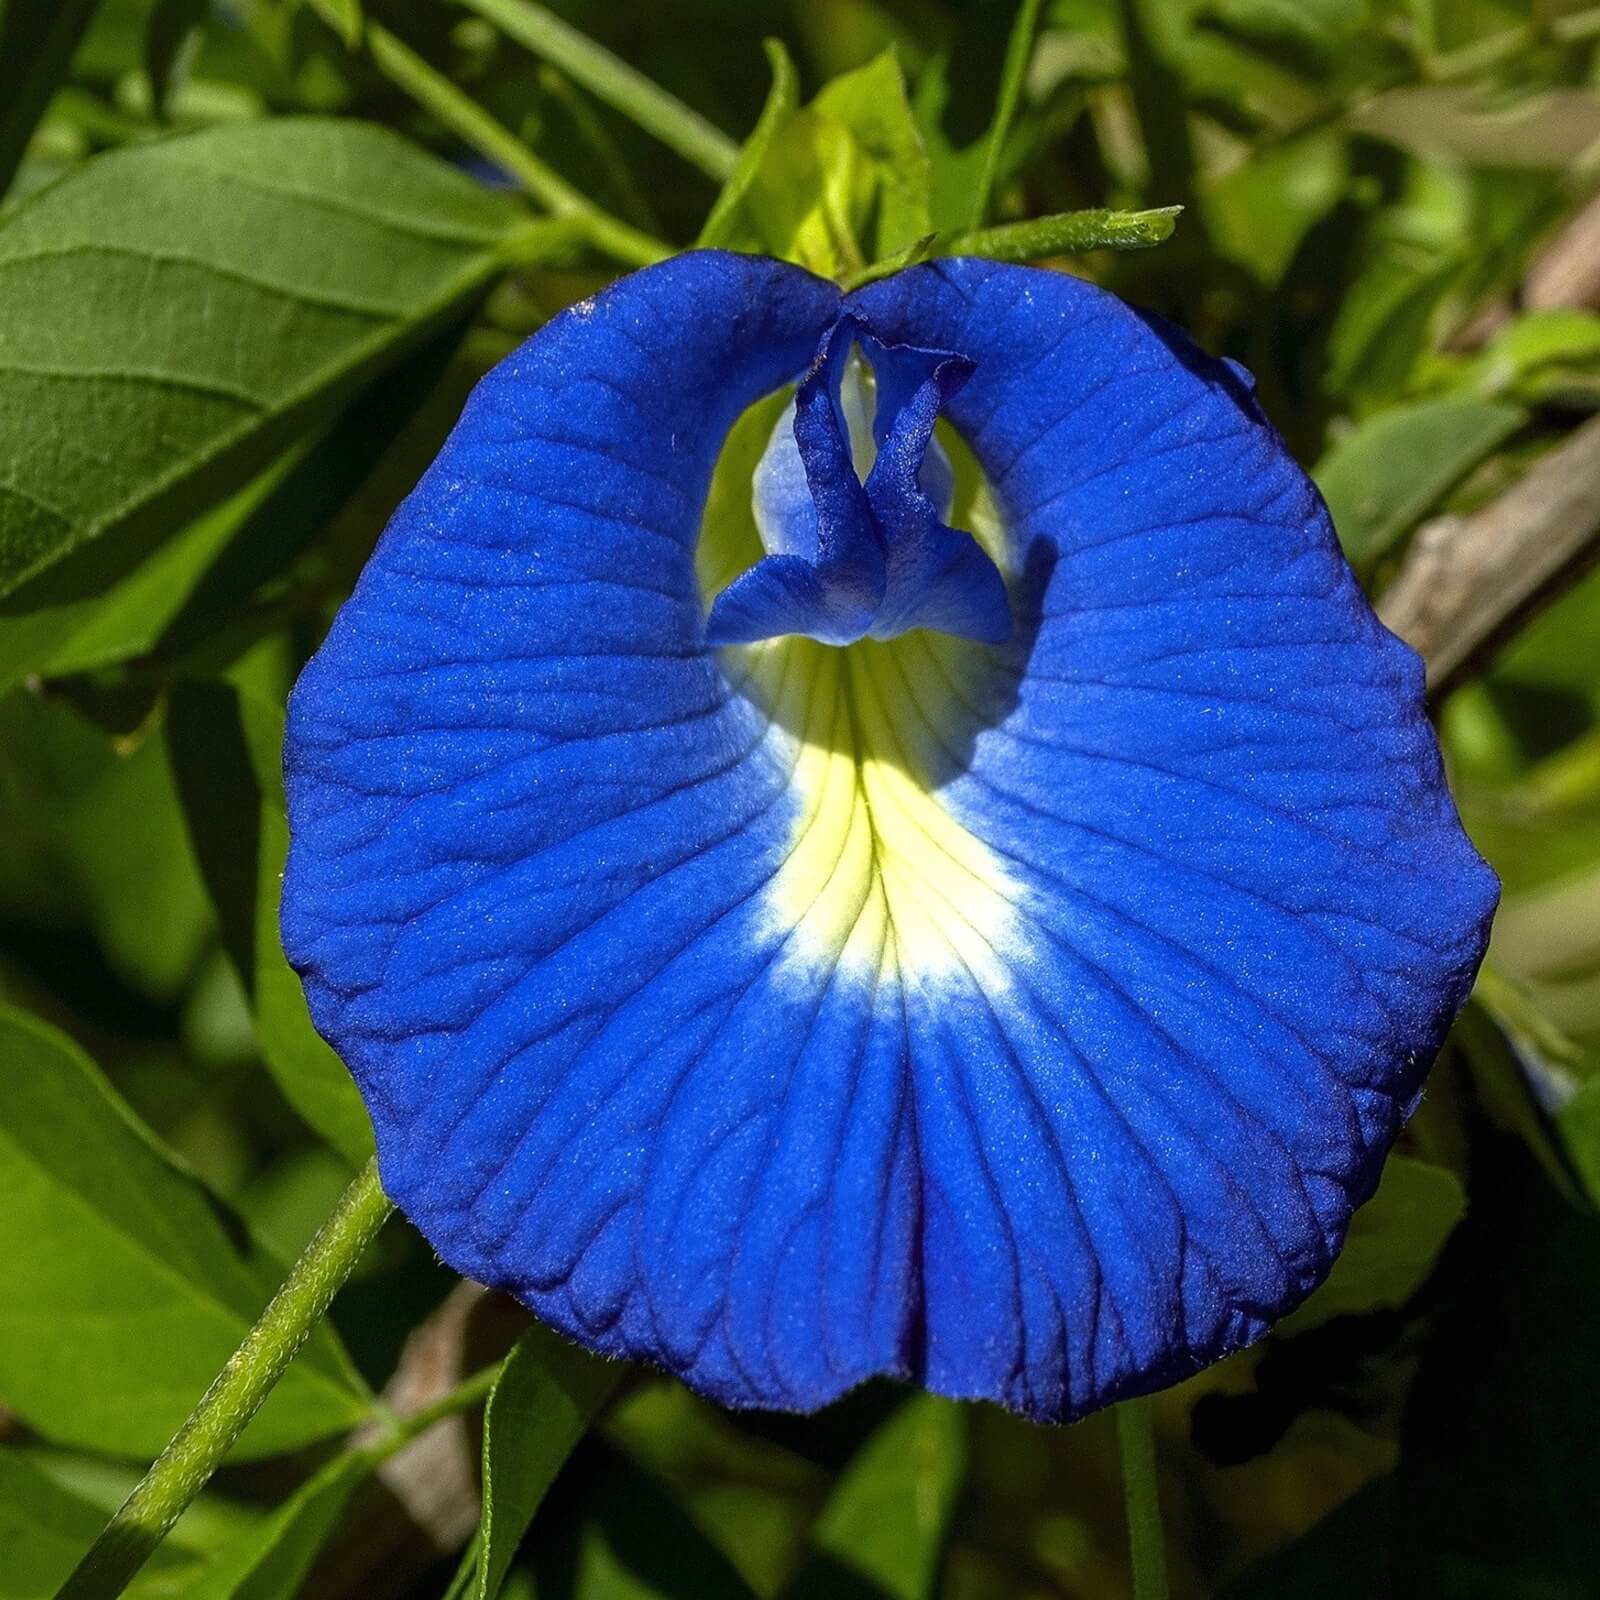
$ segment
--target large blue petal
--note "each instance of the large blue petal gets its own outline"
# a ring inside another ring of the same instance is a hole
[[[1018,638],[995,649],[922,631],[836,650],[801,637],[708,652],[693,552],[712,462],[739,411],[802,372],[840,307],[832,287],[770,261],[695,254],[637,274],[559,318],[482,384],[442,455],[401,511],[291,701],[288,771],[293,832],[283,930],[319,1025],[351,1066],[372,1110],[386,1187],[446,1258],[598,1349],[657,1360],[726,1403],[812,1408],[878,1371],[1058,1418],[1170,1380],[1258,1334],[1325,1272],[1479,960],[1494,884],[1461,835],[1442,782],[1414,658],[1376,624],[1338,554],[1320,504],[1233,373],[1094,289],[1054,274],[951,260],[871,285],[851,302],[879,339],[965,356],[973,376],[941,399],[994,484]]]

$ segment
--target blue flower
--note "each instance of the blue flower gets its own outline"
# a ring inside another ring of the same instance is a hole
[[[1325,1276],[1480,962],[1497,886],[1464,837],[1443,780],[1414,655],[1378,625],[1340,554],[1320,500],[1257,408],[1247,376],[1101,291],[1065,275],[956,258],[914,268],[852,293],[765,258],[697,252],[635,274],[559,316],[482,382],[442,453],[400,511],[292,698],[286,762],[293,834],[282,927],[318,1026],[350,1065],[372,1113],[386,1188],[453,1268],[518,1295],[544,1319],[595,1350],[654,1361],[726,1405],[813,1409],[877,1373],[1056,1420],[1171,1382],[1257,1337]],[[761,539],[701,528],[712,470],[737,418],[798,383],[754,480]],[[956,473],[932,429],[940,413],[983,472],[996,515],[949,510]]]

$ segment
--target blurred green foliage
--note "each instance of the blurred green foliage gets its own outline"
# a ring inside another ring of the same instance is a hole
[[[552,0],[581,38],[535,52],[551,22],[521,0],[0,0],[0,944],[0,1597],[47,1596],[228,1351],[370,1146],[360,1102],[310,1023],[275,936],[285,835],[277,756],[287,687],[477,377],[547,317],[622,271],[627,253],[707,242],[783,254],[844,277],[1058,213],[1184,207],[1170,241],[1146,252],[1091,248],[1167,227],[1087,218],[1009,237],[1182,322],[1256,373],[1262,403],[1325,489],[1353,564],[1379,594],[1423,521],[1491,501],[1600,406],[1600,8],[1563,0],[686,0],[664,7]],[[1440,706],[1441,736],[1464,818],[1507,890],[1488,971],[1333,1279],[1265,1343],[1156,1401],[1170,1568],[1178,1595],[1585,1596],[1600,1592],[1600,1435],[1600,907],[1600,572],[1574,582]],[[1045,1431],[993,1412],[873,1387],[815,1419],[724,1416],[662,1378],[595,1367],[501,1307],[463,1311],[425,1245],[394,1225],[235,1455],[134,1587],[145,1596],[419,1595],[1122,1596],[1129,1582],[1112,1419]],[[387,1473],[404,1439],[375,1401],[422,1321],[454,1333],[445,1374],[495,1385],[481,1452],[484,1518]]]

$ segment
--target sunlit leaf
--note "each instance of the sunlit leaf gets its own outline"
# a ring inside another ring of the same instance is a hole
[[[243,483],[280,449],[439,326],[461,317],[502,269],[519,220],[511,204],[383,130],[353,122],[277,119],[112,151],[20,206],[0,224],[0,289],[8,310],[0,338],[0,427],[8,441],[7,470],[0,484],[0,592],[9,591],[74,549],[113,531],[130,540],[153,526],[172,529]],[[271,326],[271,338],[240,337],[241,330]]]
[[[1314,477],[1328,502],[1338,535],[1350,560],[1359,566],[1374,561],[1442,499],[1447,492],[1526,421],[1526,413],[1513,405],[1468,397],[1442,397],[1390,408],[1366,420],[1337,442],[1314,470]]]
[[[285,1271],[247,1239],[234,1217],[157,1143],[78,1047],[62,1033],[12,1008],[0,1008],[0,1254],[6,1262],[8,1293],[0,1299],[0,1401],[50,1439],[103,1452],[151,1458],[162,1448],[259,1314]],[[366,1416],[368,1401],[331,1331],[315,1332],[235,1447],[239,1458],[278,1453],[346,1429]]]
[[[795,107],[792,71],[782,54],[774,51],[774,89],[761,120],[702,233],[701,244],[771,254],[796,261],[825,276],[857,272],[872,260],[895,254],[928,232],[928,160],[906,96],[903,74],[893,53],[885,53],[857,71],[832,79],[807,107]]]

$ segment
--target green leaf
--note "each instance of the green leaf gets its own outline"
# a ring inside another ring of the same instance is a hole
[[[1592,378],[1600,362],[1600,316],[1588,310],[1548,309],[1529,312],[1514,318],[1471,358],[1440,357],[1427,372],[1452,390],[1466,390],[1488,398],[1503,396],[1522,403],[1536,404],[1574,379]]]
[[[438,327],[461,318],[503,268],[519,234],[518,214],[509,203],[386,131],[358,123],[286,117],[112,151],[21,205],[0,224],[0,290],[8,309],[0,346],[0,428],[9,443],[0,489],[0,593],[8,592],[81,545],[115,531],[131,540],[141,527],[172,530],[246,481],[291,440],[350,400],[356,391]],[[273,337],[239,337],[270,326]]]
[[[1419,1288],[1466,1209],[1466,1195],[1459,1179],[1444,1167],[1396,1153],[1388,1158],[1376,1194],[1354,1214],[1343,1249],[1325,1283],[1296,1311],[1277,1325],[1279,1334],[1300,1334],[1338,1317],[1403,1304]]]
[[[538,1593],[630,1600],[661,1600],[668,1596],[693,1596],[695,1600],[753,1600],[754,1591],[725,1553],[665,1483],[638,1468],[596,1439],[587,1448],[591,1471],[575,1486],[580,1492],[557,1508],[553,1503],[502,1593],[527,1596],[536,1591],[528,1580],[536,1574]]]
[[[1360,568],[1383,554],[1468,473],[1526,422],[1521,409],[1500,402],[1453,396],[1415,402],[1387,409],[1359,424],[1332,447],[1312,473],[1326,500],[1347,557]]]
[[[0,1450],[0,1600],[49,1600],[105,1524],[107,1512],[60,1485],[13,1450]],[[170,1544],[156,1549],[140,1581],[126,1592],[135,1599],[154,1593],[170,1593],[176,1577],[195,1564],[192,1556]]]
[[[283,955],[278,927],[278,912],[288,835],[281,771],[283,716],[279,709],[224,683],[185,683],[173,690],[164,733],[195,852],[218,913],[225,947],[249,995],[263,1057],[283,1093],[308,1124],[354,1167],[372,1153],[372,1130],[358,1091],[342,1062],[313,1029],[299,981]]]
[[[501,1591],[510,1563],[540,1504],[566,1460],[627,1371],[623,1365],[603,1362],[537,1325],[524,1335],[508,1356],[485,1407],[483,1453],[483,1498],[476,1600],[493,1600]]]
[[[365,21],[362,0],[325,0],[322,10],[336,27],[336,31],[347,49],[354,51],[361,46]]]
[[[147,741],[120,752],[69,706],[20,692],[0,702],[0,914],[23,926],[59,938],[88,931],[107,965],[84,973],[47,941],[36,965],[40,979],[90,1017],[116,998],[99,991],[124,986],[169,1004],[182,994],[211,935],[205,892],[190,855],[173,785],[157,744]],[[129,848],[128,818],[138,818],[137,848]]]
[[[283,1276],[283,1268],[252,1244],[231,1214],[155,1140],[71,1039],[26,1013],[0,1007],[0,1194],[0,1254],[6,1262],[8,1292],[0,1301],[0,1401],[46,1437],[102,1452],[150,1458],[161,1449],[246,1333]],[[344,1430],[367,1415],[367,1397],[330,1329],[315,1332],[235,1447],[238,1458],[276,1454]]]
[[[966,1449],[965,1421],[959,1405],[931,1395],[919,1395],[905,1401],[869,1438],[843,1471],[811,1534],[813,1552],[791,1589],[792,1600],[819,1600],[843,1593],[870,1593],[888,1600],[925,1600],[936,1592],[941,1557],[950,1517],[964,1477]]]
[[[776,255],[829,277],[858,272],[870,261],[894,254],[928,233],[928,159],[906,97],[903,75],[893,52],[885,52],[863,67],[831,80],[808,106],[793,110],[792,67],[773,49],[775,87],[759,125],[701,235],[702,245]]]
[[[1600,1521],[1595,1515],[1600,1368],[1595,1356],[1600,1295],[1600,1222],[1592,1210],[1576,1210],[1555,1194],[1515,1141],[1487,1140],[1473,1150],[1474,1207],[1442,1267],[1437,1309],[1404,1412],[1391,1557],[1395,1596],[1445,1596],[1484,1600],[1548,1600],[1591,1595],[1600,1565]]]
[[[0,601],[0,692],[28,676],[70,673],[127,659],[152,647],[245,521],[290,471],[298,456],[290,451],[223,503],[206,512],[122,572],[108,571],[100,558],[110,547],[93,544],[79,553],[85,560],[68,558]]]
[[[1478,1105],[1496,1125],[1519,1138],[1541,1166],[1549,1182],[1574,1205],[1583,1205],[1582,1188],[1600,1202],[1600,1147],[1588,1145],[1582,1136],[1586,1112],[1578,1106],[1585,1091],[1573,1091],[1585,1068],[1584,1053],[1544,1012],[1539,994],[1501,969],[1497,943],[1480,971],[1472,998],[1458,1019],[1450,1037],[1470,1075]]]
[[[309,1479],[259,1525],[229,1547],[196,1578],[170,1591],[176,1600],[296,1600],[315,1557],[336,1528],[353,1492],[372,1471],[376,1460],[370,1453],[356,1451],[336,1458]]]
[[[1567,1157],[1578,1173],[1592,1201],[1600,1204],[1600,1077],[1584,1084],[1560,1110],[1556,1118]]]
[[[1369,413],[1407,393],[1419,363],[1431,348],[1441,305],[1458,286],[1463,276],[1463,260],[1455,257],[1423,270],[1380,259],[1368,264],[1350,285],[1329,339],[1326,384],[1331,393],[1345,398],[1359,414]]]
[[[1348,194],[1349,182],[1347,141],[1337,131],[1318,129],[1310,135],[1262,150],[1208,183],[1204,200],[1207,219],[1218,250],[1263,283],[1278,288],[1306,238]],[[1331,263],[1322,259],[1319,281],[1326,285]],[[1290,297],[1280,290],[1280,303]]]
[[[0,198],[6,192],[50,97],[67,73],[73,56],[100,0],[4,0],[0,5]]]
[[[860,240],[869,260],[891,254],[930,232],[928,157],[908,101],[904,74],[892,49],[857,70],[831,79],[812,101],[811,111],[821,124],[837,123],[848,135],[840,172],[827,175],[847,178],[851,236]]]
[[[450,328],[403,361],[384,382],[368,389],[320,437],[299,441],[242,489],[148,553],[122,547],[122,540],[95,541],[0,601],[0,690],[30,672],[51,678],[106,667],[154,652],[170,658],[226,632],[222,657],[253,642],[260,632],[285,621],[286,585],[252,611],[244,611],[256,591],[285,572],[371,486],[377,465],[403,442],[436,448],[460,411],[465,376],[479,377],[490,361],[475,353],[453,372],[447,362],[458,349],[459,328]],[[446,409],[449,418],[413,442],[404,433],[419,413]],[[414,481],[417,455],[407,455],[405,493]],[[341,581],[322,565],[315,581]],[[306,603],[318,604],[314,585],[308,582]],[[386,516],[393,500],[377,505],[375,517]],[[367,528],[361,553],[371,546]]]

